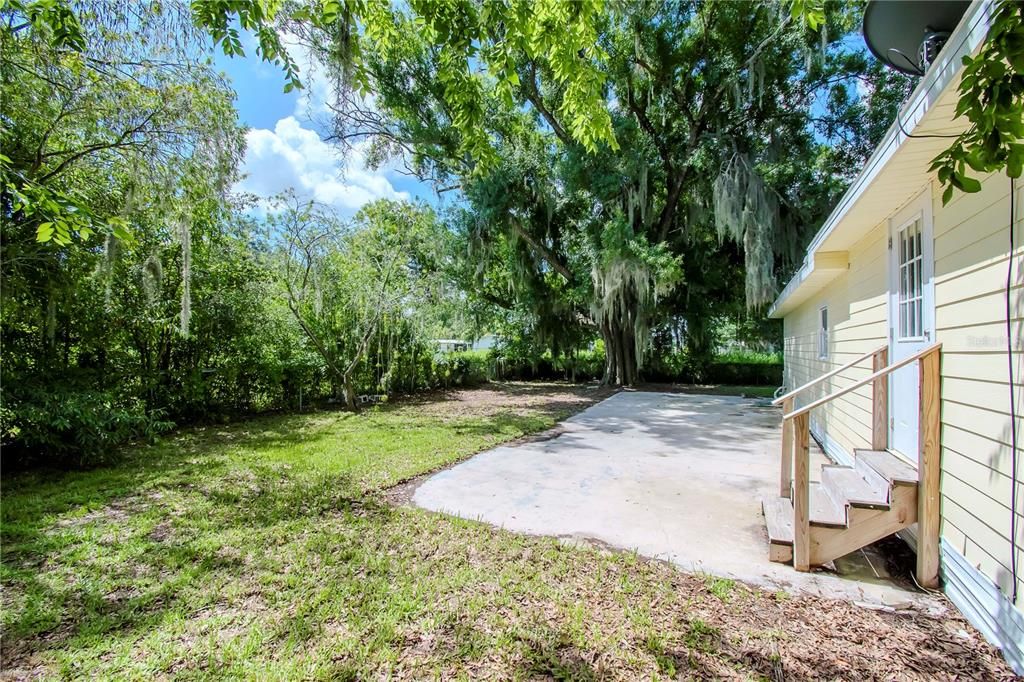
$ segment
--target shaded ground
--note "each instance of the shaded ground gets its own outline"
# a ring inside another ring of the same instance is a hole
[[[185,431],[154,447],[135,448],[117,467],[59,475],[40,472],[5,478],[2,505],[2,667],[6,678],[401,679],[638,679],[694,678],[997,679],[1011,677],[998,655],[962,619],[889,614],[818,598],[796,599],[674,569],[630,554],[566,545],[555,539],[517,535],[478,523],[385,504],[382,491],[402,480],[444,466],[503,441],[546,429],[557,419],[595,399],[577,389],[550,385],[498,387],[397,404],[361,415],[326,413],[254,420],[225,428]]]

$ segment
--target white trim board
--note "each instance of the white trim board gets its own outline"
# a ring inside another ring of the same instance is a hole
[[[1000,648],[1005,659],[1017,674],[1024,675],[1024,613],[1015,608],[994,582],[975,568],[943,537],[940,542],[941,571],[945,584],[944,592],[971,624],[993,645]]]

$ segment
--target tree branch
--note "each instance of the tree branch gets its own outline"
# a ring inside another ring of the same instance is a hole
[[[536,66],[532,61],[529,66],[529,72],[528,77],[524,81],[526,84],[523,89],[524,94],[526,98],[541,115],[550,126],[558,138],[567,146],[574,146],[575,142],[550,110],[546,107],[540,94],[538,85],[536,79]]]
[[[528,244],[557,272],[563,276],[570,284],[574,283],[574,278],[572,273],[567,266],[563,264],[554,252],[537,240],[525,230],[517,218],[511,215],[509,221],[516,235]]]

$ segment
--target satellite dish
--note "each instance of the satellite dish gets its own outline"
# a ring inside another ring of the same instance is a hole
[[[963,16],[970,4],[970,0],[869,0],[866,5],[863,22],[863,32],[868,47],[875,56],[889,67],[906,74],[917,76],[923,75]]]

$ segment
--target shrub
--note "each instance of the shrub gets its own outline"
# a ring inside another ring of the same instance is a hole
[[[715,363],[736,364],[758,364],[781,365],[783,361],[781,352],[771,352],[748,350],[732,350],[724,353],[717,354],[714,359]]]
[[[720,362],[716,360],[709,365],[705,374],[705,381],[709,383],[739,385],[755,385],[778,386],[782,383],[783,368],[781,363],[772,364],[759,362]]]
[[[23,464],[44,459],[45,464],[88,466],[101,464],[111,459],[118,445],[134,439],[152,440],[173,427],[160,410],[147,412],[141,400],[121,398],[111,391],[49,385],[45,391],[31,388],[16,396],[6,393],[0,417],[0,435],[5,446],[4,461]]]
[[[443,354],[433,362],[431,384],[435,386],[477,386],[487,381],[490,364],[490,357],[487,351],[480,350],[476,351],[462,351]]]

